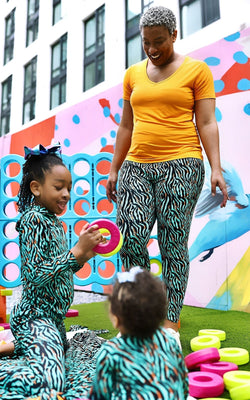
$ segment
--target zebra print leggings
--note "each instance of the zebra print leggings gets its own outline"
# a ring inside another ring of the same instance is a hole
[[[6,362],[4,368],[0,370],[0,397],[4,400],[11,400],[9,399],[21,400],[25,398],[38,396],[42,400],[57,399],[61,398],[57,393],[63,391],[65,383],[65,354],[63,342],[60,334],[55,324],[50,319],[45,318],[41,319],[27,321],[22,327],[23,335],[23,358],[18,359],[16,364]]]
[[[125,161],[122,166],[119,178],[117,202],[117,224],[123,234],[124,242],[120,252],[121,259],[126,270],[137,265],[150,270],[149,254],[147,248],[151,232],[157,220],[157,228],[158,242],[162,260],[162,276],[166,285],[169,303],[167,318],[173,322],[178,322],[183,304],[188,278],[189,268],[188,240],[194,209],[204,182],[204,166],[202,160],[194,158],[186,158],[158,163],[140,163]]]

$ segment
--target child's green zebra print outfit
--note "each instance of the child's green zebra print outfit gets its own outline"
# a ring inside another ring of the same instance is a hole
[[[15,338],[15,355],[24,356],[27,361],[26,368],[17,370],[12,366],[0,372],[0,391],[4,388],[6,393],[5,400],[8,392],[12,393],[9,398],[21,399],[30,396],[40,395],[42,400],[56,398],[56,392],[62,392],[64,388],[65,374],[65,351],[67,346],[66,337],[66,332],[63,320],[73,300],[74,291],[73,274],[81,268],[73,255],[68,249],[62,224],[56,216],[43,207],[33,205],[24,212],[17,224],[17,229],[19,233],[21,260],[21,276],[23,291],[19,304],[15,305],[11,313],[10,323],[12,332]]]

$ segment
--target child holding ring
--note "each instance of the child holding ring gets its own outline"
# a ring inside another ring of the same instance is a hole
[[[0,370],[0,397],[4,399],[15,398],[16,400],[39,395],[41,400],[48,399],[57,399],[57,393],[63,392],[65,383],[65,352],[67,348],[66,331],[63,320],[73,300],[74,292],[73,274],[82,268],[83,264],[96,254],[91,250],[103,240],[97,225],[90,227],[84,226],[81,232],[77,243],[69,250],[67,246],[66,239],[62,224],[57,216],[64,211],[70,198],[72,183],[71,174],[61,159],[61,148],[59,144],[46,148],[41,145],[34,149],[25,148],[25,162],[23,166],[23,175],[20,187],[18,205],[21,216],[16,226],[19,236],[21,263],[21,279],[23,287],[21,301],[13,307],[10,318],[11,330],[14,336],[15,341],[0,347],[0,356],[10,355],[23,356],[27,362],[18,368],[8,367]]]

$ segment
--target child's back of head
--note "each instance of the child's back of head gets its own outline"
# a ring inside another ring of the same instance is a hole
[[[122,325],[126,333],[126,334],[143,338],[152,336],[165,318],[167,311],[167,304],[166,291],[163,282],[158,278],[154,276],[149,272],[138,267],[134,267],[129,272],[119,273],[117,275],[117,280],[113,288],[113,294],[109,297],[110,303],[110,311],[119,321],[120,325]]]

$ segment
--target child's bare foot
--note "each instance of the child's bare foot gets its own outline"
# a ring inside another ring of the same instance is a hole
[[[0,357],[8,356],[13,354],[14,352],[14,344],[15,343],[12,342],[8,343],[0,344]]]

